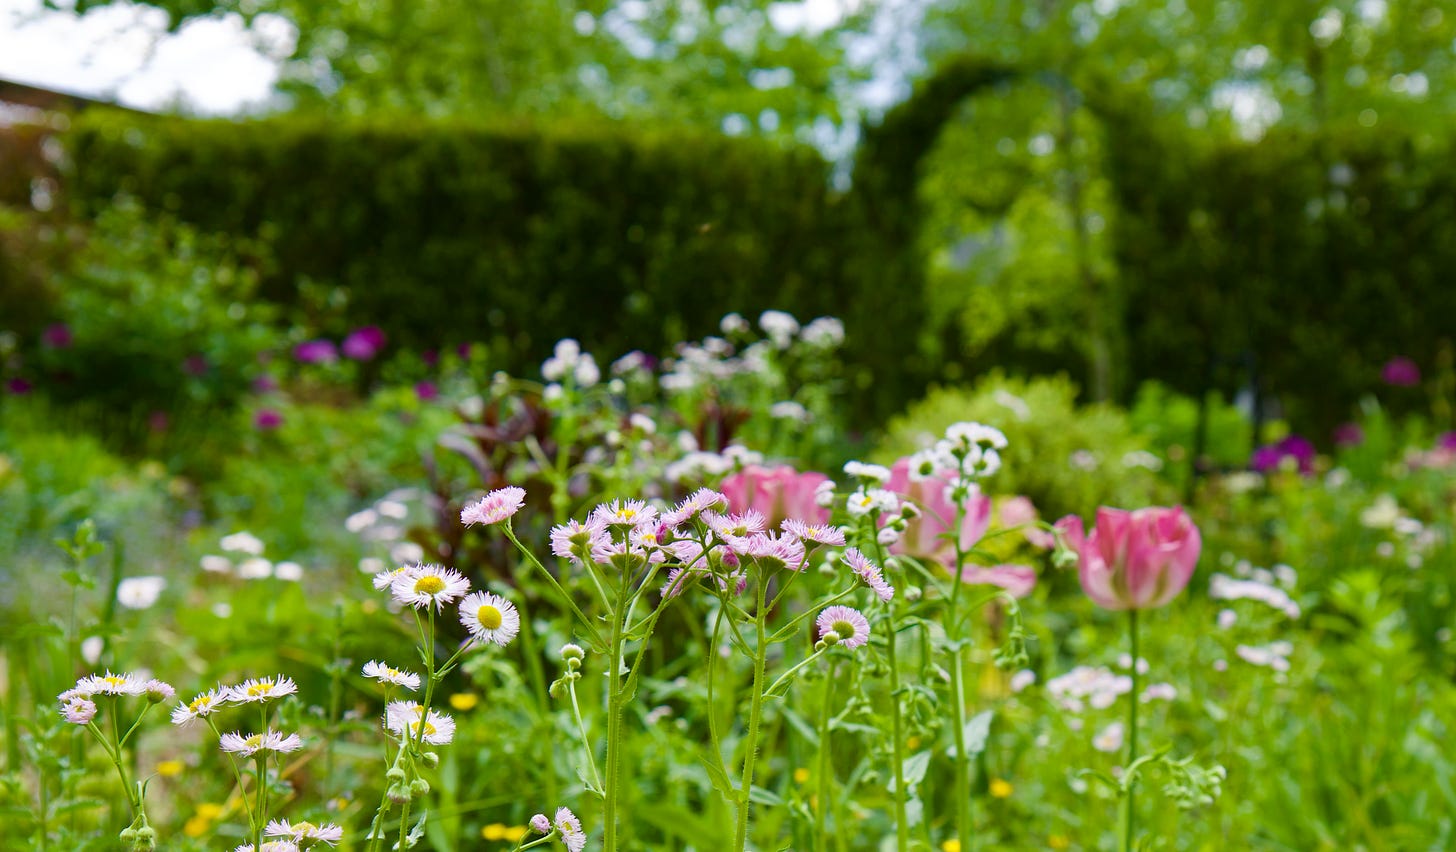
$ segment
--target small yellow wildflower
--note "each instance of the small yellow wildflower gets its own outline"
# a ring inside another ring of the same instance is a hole
[[[476,707],[479,701],[479,697],[472,693],[458,693],[450,695],[449,702],[453,709],[459,712],[466,712]]]
[[[162,777],[174,777],[180,774],[185,767],[181,761],[177,760],[164,760],[157,764],[155,770],[156,774]]]
[[[210,821],[200,816],[193,816],[186,821],[183,827],[184,834],[189,837],[194,838],[200,837],[207,833],[211,825]]]
[[[906,743],[906,747],[913,750],[919,747],[921,743],[921,738],[918,736],[911,736]]]
[[[497,823],[488,825],[482,828],[481,834],[484,840],[506,840],[507,825]]]
[[[993,778],[989,784],[989,792],[992,797],[1002,799],[1010,797],[1014,790],[1013,785],[1003,779],[997,778]]]
[[[527,826],[510,826],[505,829],[504,839],[510,842],[518,842],[524,838],[529,830]]]
[[[801,767],[794,770],[793,777],[794,781],[799,784],[805,784],[810,778],[810,773],[808,769]]]
[[[201,818],[208,820],[214,820],[221,816],[224,812],[224,807],[217,804],[208,803],[198,804],[196,811],[196,815]]]
[[[942,842],[941,847],[942,852],[961,852],[961,842],[957,839],[949,839]]]

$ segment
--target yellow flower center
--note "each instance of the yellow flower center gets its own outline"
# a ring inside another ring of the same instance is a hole
[[[431,575],[420,578],[416,583],[414,587],[415,592],[433,596],[443,591],[446,586],[444,581],[437,576]]]
[[[194,713],[210,708],[212,703],[211,697],[207,696],[199,696],[188,705],[189,710]]]
[[[839,636],[841,641],[847,640],[853,637],[856,633],[854,625],[850,622],[846,620],[838,620],[832,623],[832,630]]]
[[[423,730],[424,735],[429,736],[437,733],[437,727],[427,720],[420,722],[420,730]]]
[[[125,677],[117,676],[107,676],[102,679],[110,686],[119,687],[126,685],[127,681]]]
[[[386,668],[386,676],[395,678],[400,677],[402,673],[398,670],[391,668]]]
[[[250,748],[257,748],[262,745],[265,736],[261,734],[253,734],[246,738],[244,742],[245,745]]]
[[[495,607],[487,604],[480,607],[477,612],[477,617],[482,626],[486,629],[491,630],[499,628],[503,621],[502,613]]]
[[[251,697],[257,697],[270,695],[275,685],[271,682],[265,681],[260,683],[252,685],[247,688],[247,694]]]
[[[304,822],[295,823],[291,825],[295,832],[306,834],[314,832],[317,827],[306,821]]]
[[[619,516],[627,520],[634,518],[636,514],[636,510],[632,509],[624,509],[619,512]]]

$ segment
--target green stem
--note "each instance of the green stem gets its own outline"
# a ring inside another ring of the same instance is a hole
[[[955,792],[957,804],[956,816],[957,834],[961,849],[970,851],[973,841],[973,805],[970,784],[969,757],[967,753],[965,739],[965,695],[963,661],[960,654],[956,653],[952,659],[951,675],[954,694],[953,731],[955,750]]]
[[[594,784],[599,791],[603,791],[603,784],[594,759],[594,752],[580,709],[574,679],[567,683],[567,688],[570,696],[573,712]]]
[[[737,821],[735,837],[735,848],[740,852],[747,848],[748,827],[752,785],[758,748],[758,742],[762,713],[768,639],[766,631],[766,580],[760,569],[755,620],[757,644],[754,650],[754,675],[750,708],[750,720],[745,744],[746,752],[737,808]]]
[[[1132,608],[1129,612],[1128,627],[1131,656],[1131,688],[1129,692],[1127,733],[1128,747],[1125,765],[1131,769],[1138,756],[1139,652],[1138,631],[1138,610]],[[1121,847],[1122,852],[1130,852],[1133,848],[1135,833],[1135,814],[1134,801],[1136,782],[1134,778],[1126,785],[1122,816],[1123,826]]]
[[[583,613],[569,593],[562,587],[555,576],[551,574],[530,550],[523,545],[515,535],[509,519],[500,525],[500,528],[517,549],[548,581],[578,620],[583,628],[589,632],[594,642],[600,645],[601,636],[597,633],[594,623]]]
[[[604,852],[616,852],[618,842],[617,813],[620,788],[621,736],[623,685],[621,672],[623,665],[622,655],[626,614],[625,600],[628,594],[625,572],[620,582],[612,615],[612,628],[609,659],[608,728],[607,737],[606,774],[604,789]]]
[[[821,852],[827,852],[829,845],[829,836],[826,830],[826,817],[831,801],[831,782],[833,768],[830,743],[830,724],[833,688],[837,661],[831,660],[824,686],[819,728],[820,736],[819,748],[820,752],[819,785],[816,810],[817,828],[817,845]]]
[[[244,811],[248,816],[250,823],[250,830],[253,826],[251,824],[254,818],[252,805],[248,801],[245,787],[238,762],[234,756],[229,753],[228,758],[229,764],[233,769]],[[220,739],[221,735],[210,713],[203,718],[215,737]]]
[[[894,791],[894,801],[896,820],[897,852],[906,852],[909,848],[909,829],[905,783],[904,779],[905,741],[902,727],[901,706],[901,680],[897,654],[898,634],[896,615],[899,598],[895,598],[887,606],[889,633],[886,644],[891,691],[891,707]],[[886,565],[886,556],[884,548],[875,536],[876,556],[880,565]],[[869,532],[873,537],[877,528],[877,515],[870,516]]]

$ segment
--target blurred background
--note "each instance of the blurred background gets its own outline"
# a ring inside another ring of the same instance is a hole
[[[126,408],[139,428],[184,404],[236,405],[275,334],[302,340],[377,325],[393,353],[481,343],[501,369],[539,363],[562,336],[614,355],[712,333],[724,313],[776,309],[845,319],[847,380],[870,425],[880,423],[934,383],[961,383],[996,367],[1016,376],[1066,372],[1084,399],[1131,402],[1150,379],[1202,403],[1212,391],[1260,423],[1284,417],[1325,447],[1393,358],[1449,375],[1456,214],[1448,131],[1456,100],[1456,12],[1442,2],[1082,2],[983,0],[624,2],[324,3],[295,0],[112,2],[7,0],[0,7],[0,201],[0,321],[9,389]],[[64,326],[67,348],[46,341]]]

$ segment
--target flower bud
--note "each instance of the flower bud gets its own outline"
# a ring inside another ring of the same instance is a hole
[[[563,659],[569,662],[573,660],[579,662],[584,659],[584,651],[580,646],[573,643],[567,643],[561,647],[560,653]]]
[[[409,784],[409,793],[412,798],[420,798],[428,794],[431,788],[429,782],[422,778],[417,778]]]
[[[545,814],[539,813],[530,818],[530,828],[535,832],[541,834],[548,834],[552,829],[549,818]]]
[[[392,784],[396,784],[404,782],[406,778],[405,772],[397,767],[389,769],[386,775],[386,779]]]
[[[410,799],[409,791],[402,784],[393,784],[388,789],[386,795],[390,802],[397,804],[402,804]]]
[[[821,640],[827,645],[832,647],[840,642],[840,638],[837,632],[833,630],[827,630],[821,636]]]
[[[422,753],[421,757],[425,765],[429,768],[434,768],[438,766],[440,762],[440,758],[437,752],[427,752]]]

